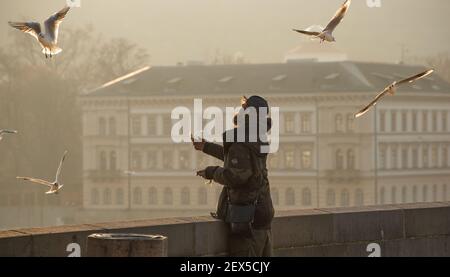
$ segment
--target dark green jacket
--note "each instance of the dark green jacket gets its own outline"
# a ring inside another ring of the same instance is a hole
[[[219,199],[217,213],[219,217],[223,219],[225,214],[225,203],[229,197],[231,203],[245,205],[254,203],[258,196],[258,201],[253,226],[256,229],[270,229],[272,220],[274,215],[274,210],[271,197],[266,165],[267,155],[260,152],[261,143],[251,143],[247,142],[229,143],[225,142],[223,146],[211,143],[206,143],[203,152],[225,162],[223,167],[218,167],[214,174],[214,181],[224,186]],[[254,165],[260,162],[259,166]]]

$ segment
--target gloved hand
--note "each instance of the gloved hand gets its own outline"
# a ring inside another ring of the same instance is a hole
[[[197,176],[200,176],[207,180],[212,180],[214,178],[214,174],[218,167],[219,166],[210,166],[202,170],[197,172]]]

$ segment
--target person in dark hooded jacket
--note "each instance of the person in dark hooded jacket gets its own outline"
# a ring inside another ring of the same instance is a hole
[[[224,187],[220,195],[217,210],[213,217],[228,222],[230,227],[229,244],[229,255],[243,257],[247,256],[262,257],[272,256],[272,240],[271,225],[274,214],[274,210],[270,193],[267,168],[266,169],[267,154],[262,151],[262,146],[268,146],[267,140],[261,139],[260,135],[256,136],[257,140],[250,139],[250,124],[260,125],[261,120],[267,120],[267,131],[271,126],[270,117],[264,117],[258,112],[260,108],[269,109],[268,103],[263,97],[253,96],[244,101],[242,112],[251,107],[257,111],[257,122],[252,122],[248,116],[243,116],[244,120],[240,120],[235,116],[235,128],[224,133],[224,146],[203,141],[193,142],[195,149],[205,153],[223,161],[224,167],[210,166],[196,173],[207,180],[212,180]],[[250,221],[241,220],[249,211],[252,213]],[[245,130],[243,139],[239,136],[241,129]],[[230,211],[230,206],[238,208]],[[231,217],[236,219],[230,219],[230,214],[234,214]]]

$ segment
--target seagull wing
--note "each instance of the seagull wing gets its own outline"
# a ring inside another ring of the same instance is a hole
[[[44,185],[51,187],[52,187],[52,183],[49,182],[44,180],[34,178],[24,177],[17,177],[15,178],[23,180],[28,181],[39,184]]]
[[[52,41],[56,44],[58,40],[59,28],[60,25],[62,21],[63,20],[70,9],[70,7],[66,6],[66,7],[49,17],[45,22],[46,33]]]
[[[68,152],[69,151],[65,151],[62,158],[61,159],[59,166],[57,170],[56,177],[56,182],[59,183],[59,179],[61,172],[61,168],[62,170],[63,163]]]
[[[355,118],[358,118],[362,116],[368,112],[371,108],[377,104],[380,99],[386,95],[389,91],[390,87],[388,87],[385,89],[380,93],[366,106],[358,112],[355,116]]]
[[[405,79],[397,82],[396,83],[397,86],[400,85],[407,83],[411,83],[426,77],[427,76],[433,73],[435,71],[432,69],[425,71],[421,73]]]
[[[3,129],[5,130],[0,130],[0,135],[5,134],[15,134],[19,133],[15,130],[11,130]]]
[[[8,24],[12,27],[17,29],[25,33],[27,33],[33,36],[34,38],[38,39],[38,37],[41,32],[41,27],[40,23],[36,22],[8,22]]]
[[[293,31],[306,35],[313,36],[317,36],[321,33],[317,32],[313,32],[301,30],[293,29]]]
[[[337,26],[338,25],[340,24],[347,12],[350,6],[351,2],[351,0],[346,0],[345,2],[339,9],[331,20],[325,28],[324,31],[328,31],[328,32],[332,33]]]

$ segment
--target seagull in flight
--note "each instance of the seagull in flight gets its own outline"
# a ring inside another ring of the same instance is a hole
[[[0,130],[0,141],[3,139],[3,135],[6,134],[16,134],[19,132],[15,130],[11,130],[3,129],[5,130]]]
[[[59,27],[66,15],[71,8],[67,6],[56,13],[52,15],[44,22],[45,28],[45,33],[42,32],[41,28],[41,24],[37,22],[8,22],[10,26],[30,35],[36,38],[42,49],[42,53],[44,54],[46,58],[51,58],[56,55],[62,52],[61,48],[57,46],[58,41]]]
[[[367,113],[370,109],[378,103],[378,101],[386,95],[391,95],[391,96],[395,94],[398,86],[409,83],[412,83],[416,81],[426,77],[434,72],[434,71],[435,70],[431,69],[421,73],[405,79],[393,83],[387,87],[380,93],[376,96],[374,100],[361,110],[355,115],[355,118],[358,118],[362,116]]]
[[[24,177],[17,177],[17,179],[19,179],[47,186],[51,189],[45,193],[48,194],[58,194],[59,190],[64,186],[60,182],[60,178],[62,166],[68,151],[65,151],[63,156],[60,162],[58,169],[57,168],[56,178],[54,182],[50,182],[43,180],[34,178]]]
[[[336,41],[333,35],[333,32],[337,26],[341,23],[349,8],[351,4],[351,0],[346,0],[344,4],[342,4],[342,5],[328,24],[322,31],[318,32],[303,30],[293,29],[293,31],[306,35],[319,38],[321,42],[325,41],[330,42],[334,42]]]

